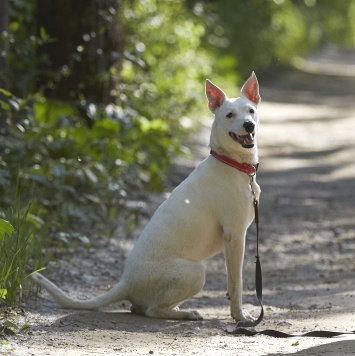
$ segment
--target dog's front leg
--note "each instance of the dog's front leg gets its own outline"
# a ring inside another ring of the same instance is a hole
[[[255,320],[247,311],[242,308],[242,296],[243,286],[242,273],[245,245],[245,233],[238,235],[225,234],[225,255],[227,271],[227,291],[230,301],[231,315],[236,321]]]

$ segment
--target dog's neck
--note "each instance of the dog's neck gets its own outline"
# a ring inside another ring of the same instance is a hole
[[[213,135],[211,135],[210,142],[210,147],[211,149],[219,154],[226,156],[236,161],[241,163],[245,163],[251,165],[255,165],[259,163],[258,158],[258,153],[256,141],[254,147],[249,149],[239,148],[239,146],[237,150],[232,151],[224,149],[223,146],[219,145],[214,139]]]

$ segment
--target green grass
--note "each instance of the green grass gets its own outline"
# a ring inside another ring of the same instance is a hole
[[[38,223],[29,212],[30,205],[24,209],[17,208],[9,211],[4,217],[4,219],[0,218],[0,305],[11,306],[20,306],[23,295],[23,286],[25,281],[33,271],[39,270],[41,266],[41,243],[34,233],[35,229],[34,220]]]

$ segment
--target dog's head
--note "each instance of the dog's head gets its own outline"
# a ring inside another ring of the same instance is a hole
[[[245,157],[246,150],[253,151],[255,144],[255,135],[257,131],[259,122],[258,118],[257,107],[260,101],[259,88],[258,82],[254,72],[244,84],[241,90],[241,96],[237,98],[228,98],[224,92],[218,87],[208,80],[206,80],[206,94],[208,101],[208,107],[215,115],[215,120],[213,126],[211,137],[211,148],[231,155],[238,155],[238,153]]]

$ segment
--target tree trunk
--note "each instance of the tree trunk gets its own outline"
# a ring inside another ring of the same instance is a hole
[[[8,41],[3,39],[3,35],[8,31],[9,21],[9,4],[8,0],[0,0],[0,88],[8,89],[8,79],[7,75],[8,75],[7,61],[8,47]],[[7,119],[8,113],[0,108],[0,129],[7,126]]]
[[[6,59],[8,51],[8,44],[6,40],[3,40],[2,35],[8,31],[9,21],[9,5],[8,0],[1,0],[0,3],[0,87],[6,89],[8,88],[7,77],[6,79],[7,71],[7,59]]]
[[[115,92],[121,63],[122,43],[120,36],[120,27],[118,14],[120,0],[38,0],[38,19],[39,31],[45,31],[54,40],[40,48],[42,58],[46,58],[45,65],[41,64],[40,73],[47,73],[46,75],[42,74],[39,79],[39,85],[45,89],[45,96],[72,102],[80,102],[87,105],[91,103],[100,104],[117,103]]]

